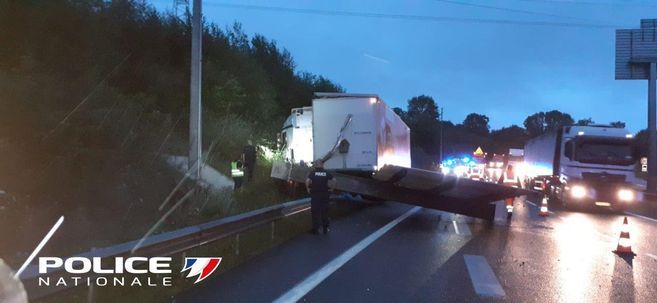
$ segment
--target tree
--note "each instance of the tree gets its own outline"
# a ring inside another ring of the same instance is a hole
[[[498,130],[493,130],[490,135],[491,139],[491,143],[490,150],[495,153],[507,153],[510,148],[523,148],[526,141],[528,137],[525,129],[516,125],[512,125],[509,127],[504,127]]]
[[[411,98],[408,102],[407,112],[397,108],[393,109],[406,123],[411,130],[411,140],[412,148],[417,153],[419,152],[418,148],[424,153],[434,156],[438,154],[439,148],[440,125],[438,120],[438,108],[433,98],[429,96],[422,95]]]
[[[407,119],[407,113],[402,109],[398,107],[394,107],[393,110],[404,122],[408,124]]]
[[[531,137],[535,137],[540,135],[544,133],[546,127],[545,116],[545,112],[540,112],[529,116],[525,119],[524,124],[527,134]]]
[[[547,131],[555,130],[563,126],[572,125],[574,122],[573,118],[569,114],[565,113],[555,110],[545,113],[545,120],[547,124]]]
[[[609,124],[613,127],[620,128],[625,128],[626,126],[625,122],[619,121],[614,121],[616,122],[612,122]]]
[[[591,119],[593,118],[585,118],[587,119],[582,119],[578,120],[576,124],[580,126],[585,126],[590,125],[596,123]]]
[[[466,130],[479,135],[488,135],[490,130],[489,123],[489,119],[487,116],[474,113],[471,113],[464,119],[463,124]]]
[[[422,95],[411,98],[408,102],[407,114],[409,119],[417,123],[430,123],[431,121],[435,121],[439,118],[438,108],[433,98],[425,95]]]
[[[524,122],[524,125],[529,136],[534,137],[538,136],[548,131],[556,130],[561,127],[566,125],[570,125],[574,123],[574,121],[570,115],[556,110],[552,110],[554,111],[536,113],[526,118]]]

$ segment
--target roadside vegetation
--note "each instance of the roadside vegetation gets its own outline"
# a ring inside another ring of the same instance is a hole
[[[190,194],[164,221],[159,219],[196,186],[187,180],[178,186],[184,175],[162,161],[164,155],[186,155],[188,130],[190,21],[156,11],[144,1],[56,0],[0,0],[0,207],[0,256],[17,268],[60,215],[65,215],[65,223],[44,250],[44,254],[67,255],[139,238],[156,224],[155,233],[286,201],[286,197],[276,191],[268,171],[270,164],[266,158],[259,159],[255,179],[235,195],[230,188],[223,191],[198,190]],[[248,37],[238,24],[225,29],[206,22],[204,30],[203,97],[204,157],[210,165],[227,175],[230,161],[238,158],[249,138],[259,145],[273,147],[276,133],[291,108],[307,105],[314,91],[342,91],[341,87],[325,78],[297,69],[291,54],[271,40],[259,35]]]

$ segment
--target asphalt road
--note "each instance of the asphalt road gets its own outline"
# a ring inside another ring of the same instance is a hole
[[[335,221],[329,235],[304,235],[289,241],[243,265],[202,282],[194,288],[176,297],[175,302],[328,302],[637,302],[657,302],[657,244],[654,237],[657,233],[657,221],[648,217],[628,216],[633,247],[636,257],[623,259],[614,253],[624,215],[608,211],[566,211],[555,208],[549,218],[539,217],[536,205],[521,198],[516,200],[512,219],[490,222],[391,202],[372,207]]]

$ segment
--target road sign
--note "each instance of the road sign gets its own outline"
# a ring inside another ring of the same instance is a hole
[[[484,156],[484,153],[482,149],[480,148],[482,147],[477,147],[477,148],[473,154],[475,155],[473,156]]]
[[[615,78],[618,80],[648,80],[648,156],[647,173],[648,171],[647,191],[651,193],[657,193],[657,88],[656,84],[657,80],[657,19],[642,19],[640,29],[620,29],[616,31],[616,47]]]
[[[640,29],[622,29],[616,30],[616,47],[615,80],[645,80],[649,79],[649,63],[657,61],[657,19],[642,19]]]

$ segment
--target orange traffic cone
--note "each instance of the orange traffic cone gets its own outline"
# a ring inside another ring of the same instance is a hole
[[[539,215],[545,217],[549,216],[548,206],[548,202],[546,197],[545,196],[542,200],[542,203],[541,203]]]
[[[627,217],[625,217],[623,223],[621,230],[620,235],[617,246],[617,248],[614,252],[618,254],[627,254],[634,255],[633,250],[632,252],[630,237],[629,226]]]

